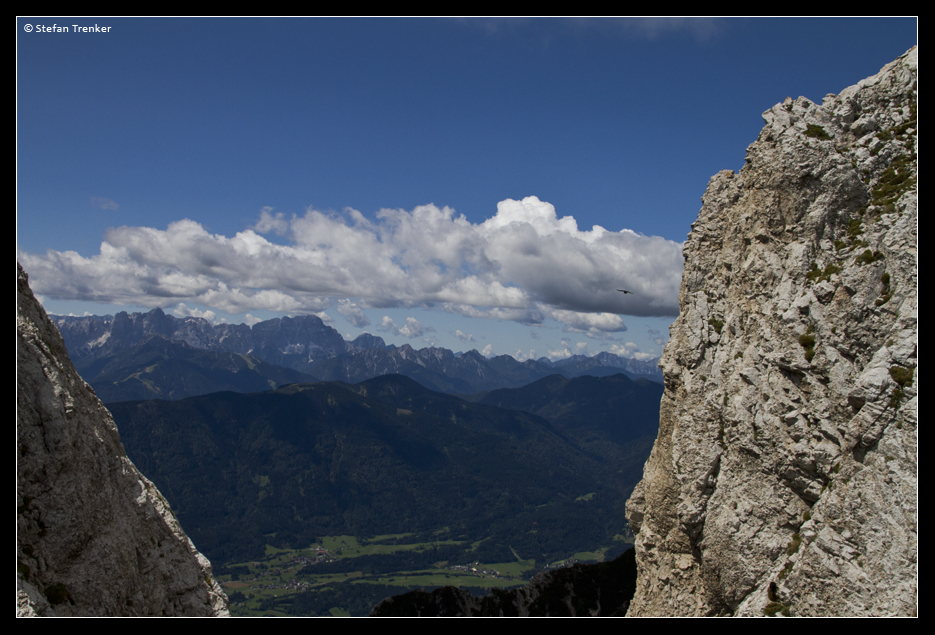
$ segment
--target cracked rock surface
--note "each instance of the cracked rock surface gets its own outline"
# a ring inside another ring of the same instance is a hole
[[[183,615],[188,616],[229,615],[228,600],[212,574],[210,562],[197,552],[156,487],[138,471],[126,455],[111,415],[73,368],[60,335],[30,290],[25,271],[17,264],[17,616]]]
[[[917,416],[918,412],[917,229],[917,51],[915,47],[875,75],[816,104],[805,98],[789,99],[764,113],[765,127],[747,152],[746,166],[738,173],[723,171],[712,177],[684,248],[685,266],[680,293],[680,313],[660,363],[665,377],[659,435],[641,481],[628,502],[627,514],[637,538],[638,585],[629,615],[911,615],[917,612]]]

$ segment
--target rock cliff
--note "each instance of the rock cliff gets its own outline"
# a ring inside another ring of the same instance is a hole
[[[684,249],[685,267],[680,293],[680,313],[660,363],[665,377],[659,435],[639,485],[628,503],[628,518],[637,537],[638,587],[629,615],[911,615],[917,606],[917,278],[917,51],[915,47],[875,75],[816,104],[805,98],[789,99],[764,113],[765,125],[739,173],[724,170],[711,179]]]
[[[32,294],[25,272],[18,266],[17,303],[17,615],[228,615],[227,597],[212,576],[210,563],[194,548],[156,487],[138,472],[125,453],[110,414],[74,370],[59,333]]]

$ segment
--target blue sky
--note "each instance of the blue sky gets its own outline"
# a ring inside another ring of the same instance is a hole
[[[367,330],[393,343],[557,359],[570,354],[606,351],[642,358],[659,356],[676,312],[682,248],[709,178],[722,169],[739,170],[763,123],[761,113],[789,96],[820,100],[875,73],[917,43],[917,18],[855,19],[222,19],[17,18],[17,256],[49,313],[110,313],[162,307],[167,313],[238,322],[315,312],[350,339]],[[74,27],[110,27],[106,32],[75,32]]]

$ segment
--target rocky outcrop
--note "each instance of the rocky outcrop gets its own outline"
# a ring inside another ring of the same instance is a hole
[[[630,615],[911,615],[917,606],[917,335],[917,49],[913,48],[878,74],[816,104],[805,98],[789,99],[764,113],[765,125],[739,173],[724,171],[712,178],[684,249],[685,267],[680,294],[680,313],[661,361],[665,379],[659,435],[640,484],[628,502],[628,518],[637,537],[638,586]]]
[[[210,563],[194,548],[156,487],[138,472],[125,453],[110,414],[73,368],[60,335],[30,291],[26,275],[18,264],[17,321],[17,615],[228,615],[227,597],[212,576]]]
[[[636,571],[634,552],[630,549],[612,561],[592,564],[576,564],[570,567],[537,574],[526,586],[514,589],[492,589],[488,595],[476,597],[466,590],[446,585],[428,593],[421,589],[383,600],[369,614],[374,617],[578,617],[592,616],[611,617],[625,615],[634,591]]]

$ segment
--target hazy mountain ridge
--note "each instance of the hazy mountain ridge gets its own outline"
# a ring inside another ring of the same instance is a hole
[[[662,377],[655,360],[642,361],[603,352],[591,357],[577,355],[553,363],[547,359],[519,361],[505,354],[488,359],[475,350],[457,354],[445,348],[429,347],[418,350],[409,345],[387,346],[382,338],[366,333],[348,342],[316,316],[274,319],[253,325],[212,325],[204,318],[174,318],[157,308],[147,313],[119,313],[114,316],[52,316],[80,373],[107,402],[153,398],[175,399],[222,390],[249,392],[275,388],[287,383],[321,380],[354,383],[382,375],[404,374],[432,390],[454,394],[470,394],[502,388],[517,388],[557,372],[569,378],[585,374],[604,376],[624,372],[633,377],[646,377],[661,383]],[[290,369],[291,373],[275,370],[272,366]]]
[[[600,360],[593,358],[566,360],[566,364],[552,364],[537,360],[518,361],[506,354],[487,359],[475,350],[456,356],[451,350],[440,348],[424,348],[418,351],[407,344],[397,348],[371,349],[354,355],[340,356],[311,365],[311,372],[325,380],[337,380],[354,383],[377,376],[389,374],[402,374],[412,378],[432,390],[454,394],[470,394],[502,388],[517,388],[557,373],[569,377],[585,374],[610,375],[636,368],[649,378],[655,378],[651,365],[607,354]]]
[[[281,366],[267,363],[252,355],[195,349],[182,340],[170,340],[162,335],[155,334],[147,336],[133,347],[111,356],[97,360],[97,364],[104,364],[89,383],[101,400],[107,402],[152,399],[176,399],[222,391],[232,391],[246,393],[270,390],[289,383],[304,383],[318,381],[317,377]],[[85,369],[88,374],[97,369],[92,366]]]
[[[634,381],[622,373],[606,377],[583,376],[569,379],[560,375],[553,375],[516,389],[500,389],[487,393],[478,403],[528,412],[547,419],[560,430],[583,435],[599,431],[601,435],[622,443],[639,436],[655,436],[659,428],[655,419],[663,389],[662,385],[646,380]],[[623,431],[619,424],[624,415],[628,421],[639,421],[642,428],[636,430],[631,426],[626,427],[626,438],[618,435]]]
[[[196,349],[243,354],[252,354],[266,362],[305,372],[312,362],[350,352],[356,352],[367,346],[384,346],[382,338],[361,336],[352,342],[345,342],[338,332],[314,315],[278,318],[259,322],[253,325],[212,324],[203,318],[190,317],[176,318],[157,308],[144,314],[121,312],[113,316],[52,316],[79,371],[87,367],[94,360],[113,355],[136,345],[147,336],[155,334],[183,342]]]

